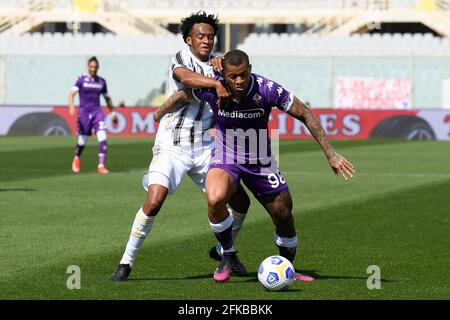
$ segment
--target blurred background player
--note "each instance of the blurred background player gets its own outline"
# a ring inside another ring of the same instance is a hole
[[[165,115],[161,120],[158,114],[167,109],[164,104],[155,115],[155,120],[160,122],[153,150],[153,157],[148,173],[143,180],[144,187],[147,191],[147,197],[143,206],[138,211],[134,220],[130,236],[124,253],[119,265],[112,276],[112,281],[122,281],[127,279],[130,273],[138,251],[152,227],[155,217],[161,208],[168,194],[173,194],[187,174],[196,185],[204,190],[205,179],[211,155],[212,140],[208,132],[214,125],[213,114],[210,107],[207,103],[190,100],[175,112]],[[214,73],[212,60],[212,52],[216,35],[219,27],[217,18],[213,15],[208,15],[204,12],[198,12],[182,20],[180,28],[184,41],[188,45],[188,49],[181,50],[174,55],[170,68],[168,83],[168,95],[186,87],[201,87],[210,88],[216,92],[218,100],[227,98],[229,93],[222,83],[214,78]],[[233,232],[234,238],[240,229],[249,207],[249,199],[243,188],[239,188],[234,197],[230,198],[228,209],[234,220]],[[246,267],[236,258],[231,268],[238,276],[247,274]],[[210,251],[210,257],[221,261],[221,247],[217,251],[215,245]]]
[[[200,101],[209,102],[216,117],[217,131],[213,153],[206,180],[206,193],[208,204],[208,216],[212,230],[224,249],[223,257],[214,274],[215,281],[220,282],[228,281],[231,273],[231,266],[237,258],[236,252],[233,246],[232,227],[232,218],[226,208],[226,204],[230,198],[238,189],[241,179],[270,215],[275,225],[275,242],[279,249],[279,254],[294,263],[297,245],[297,239],[292,210],[292,199],[286,182],[278,167],[277,161],[271,153],[268,131],[268,122],[272,107],[276,107],[303,122],[321,147],[334,173],[346,180],[353,176],[354,170],[352,164],[334,150],[326,134],[318,120],[307,106],[283,87],[275,82],[264,77],[251,73],[251,66],[247,54],[240,50],[231,50],[224,56],[223,65],[224,78],[231,93],[231,99],[224,109],[218,108],[217,103],[218,98],[215,92],[209,89],[199,89],[180,91],[169,98],[172,107],[188,100],[191,94]],[[312,277],[297,273],[296,281],[314,281]],[[252,148],[252,140],[254,145],[258,144],[259,148]],[[246,138],[239,143],[239,136]]]
[[[104,120],[104,115],[100,103],[100,95],[104,97],[109,110],[113,112],[113,103],[108,93],[106,80],[98,76],[99,63],[96,57],[91,57],[88,61],[88,74],[80,75],[71,89],[69,96],[69,112],[71,116],[75,116],[75,107],[74,98],[77,93],[79,94],[79,109],[77,123],[77,132],[78,138],[75,153],[72,164],[72,171],[77,174],[80,170],[81,163],[80,158],[83,150],[92,132],[96,134],[99,144],[97,172],[101,174],[107,174],[109,171],[105,166],[107,151],[107,139],[106,128]],[[113,122],[116,123],[117,119],[115,114],[113,114]]]

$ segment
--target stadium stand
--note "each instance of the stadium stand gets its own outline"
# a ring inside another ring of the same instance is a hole
[[[396,56],[415,55],[446,56],[450,55],[450,38],[445,38],[435,37],[431,34],[356,34],[348,36],[311,35],[293,34],[252,34],[246,38],[244,42],[237,47],[251,54],[274,56],[339,56],[343,55],[358,56]]]
[[[21,36],[0,34],[0,54],[4,54],[19,55],[23,54],[32,55],[88,55],[97,54],[112,55],[117,54],[126,55],[147,54],[145,55],[172,54],[185,46],[181,37],[171,33],[166,35],[155,34],[141,35],[115,35],[111,33],[80,33],[76,34],[66,33],[27,33]]]
[[[286,86],[316,107],[333,107],[334,83],[338,77],[367,77],[388,79],[392,78],[410,80],[414,87],[413,107],[434,108],[441,106],[442,82],[450,77],[450,40],[429,35],[395,34],[356,34],[350,37],[346,37],[288,34],[252,34],[238,47],[251,55],[255,71],[283,81]],[[5,84],[3,104],[66,104],[67,92],[77,75],[85,71],[85,60],[91,55],[97,55],[101,63],[100,73],[109,81],[110,91],[115,100],[123,100],[129,105],[149,104],[146,98],[153,89],[162,93],[170,56],[184,46],[179,35],[146,35],[124,36],[109,34],[42,34],[36,33],[20,36],[0,35],[0,51],[4,66],[4,77],[9,80]],[[24,88],[30,94],[22,95]]]
[[[450,36],[450,0],[310,0],[156,0],[104,0],[100,1],[86,0],[5,0],[0,2],[0,31],[17,34],[27,32],[46,22],[90,22],[95,21],[116,34],[167,33],[166,29],[162,28],[159,24],[179,23],[180,19],[193,11],[201,9],[219,13],[222,23],[252,24],[277,23],[305,24],[310,32],[315,33],[331,32],[342,35],[348,35],[361,29],[373,22],[421,22],[443,35]]]
[[[66,105],[69,90],[76,80],[77,75],[85,73],[87,56],[59,56],[41,55],[37,56],[19,55],[5,57],[5,69],[4,74],[7,79],[5,89],[5,103],[9,104]],[[123,101],[131,106],[138,104],[139,99],[145,99],[153,88],[160,88],[164,82],[169,63],[169,56],[148,56],[138,55],[136,56],[98,56],[100,63],[100,69],[99,74],[107,79],[110,93],[115,102]]]
[[[298,30],[293,33],[250,33],[255,29],[247,28],[237,46],[251,55],[255,72],[279,79],[290,89],[316,107],[326,108],[333,107],[336,79],[343,77],[353,78],[396,79],[410,81],[413,91],[412,108],[438,108],[443,104],[443,83],[450,78],[450,38],[435,35],[450,35],[450,0],[342,0],[185,0],[106,0],[102,1],[68,0],[2,0],[0,4],[0,104],[67,104],[67,92],[77,75],[84,72],[86,59],[94,54],[99,57],[101,66],[100,73],[108,80],[110,92],[115,101],[123,101],[128,105],[148,105],[153,97],[164,93],[164,84],[170,57],[185,46],[180,36],[170,33],[158,24],[179,22],[179,18],[199,9],[218,13],[222,22],[256,24],[295,23],[303,26],[302,33]],[[63,22],[95,22],[103,25],[112,32],[87,32],[61,33],[35,32],[36,25],[46,21]],[[374,19],[378,22],[397,22],[414,21],[428,26],[435,33],[363,33],[368,31],[366,24]],[[31,94],[23,95],[25,89]]]

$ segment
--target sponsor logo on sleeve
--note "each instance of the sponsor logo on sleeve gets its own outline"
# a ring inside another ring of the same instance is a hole
[[[283,102],[281,105],[281,108],[284,110],[288,108],[292,103],[292,97],[290,94]]]

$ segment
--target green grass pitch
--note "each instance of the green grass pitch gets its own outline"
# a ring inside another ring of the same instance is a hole
[[[273,241],[273,225],[268,215],[252,197],[252,205],[236,244],[241,259],[252,273],[247,277],[233,277],[228,283],[216,284],[211,275],[218,264],[207,256],[207,251],[215,241],[208,224],[204,195],[187,178],[174,196],[168,198],[138,256],[130,281],[115,284],[109,280],[123,252],[136,211],[146,198],[140,182],[151,159],[152,140],[140,138],[110,138],[108,164],[112,174],[104,176],[96,173],[97,141],[92,137],[83,155],[82,172],[77,175],[72,174],[70,168],[75,141],[74,137],[1,137],[0,142],[0,299],[310,299],[450,299],[450,142],[334,141],[335,148],[355,164],[357,173],[354,179],[346,181],[335,178],[317,144],[312,141],[283,141],[280,150],[280,167],[290,187],[294,202],[294,214],[299,240],[296,267],[317,276],[317,281],[310,283],[294,283],[288,292],[267,292],[258,284],[256,272],[260,262],[267,256],[278,253]],[[81,290],[70,290],[66,288],[67,268],[70,264],[81,267]],[[370,264],[381,268],[381,289],[368,290],[366,283]]]

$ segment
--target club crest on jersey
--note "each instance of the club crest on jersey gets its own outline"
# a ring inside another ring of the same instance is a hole
[[[256,93],[253,97],[254,102],[259,105],[261,103],[262,97],[258,94]]]

